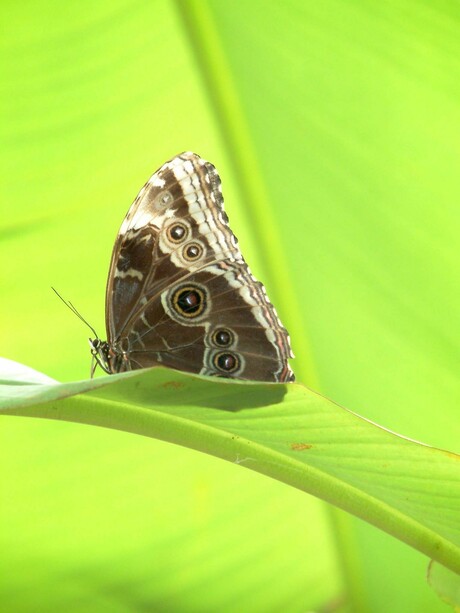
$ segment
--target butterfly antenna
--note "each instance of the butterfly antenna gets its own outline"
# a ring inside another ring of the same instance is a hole
[[[96,331],[95,330],[84,318],[70,301],[66,301],[59,293],[54,287],[51,288],[64,304],[79,318],[82,322],[88,326],[88,327],[92,332],[96,339],[99,338]]]

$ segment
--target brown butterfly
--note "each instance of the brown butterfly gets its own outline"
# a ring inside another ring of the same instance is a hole
[[[160,365],[199,374],[262,381],[285,382],[295,380],[287,359],[292,356],[289,337],[266,294],[264,286],[253,277],[239,250],[236,238],[230,229],[224,208],[219,175],[213,165],[191,152],[185,152],[165,163],[145,184],[126,215],[114,244],[106,292],[106,324],[108,340],[90,339],[91,352],[98,364],[109,374]]]

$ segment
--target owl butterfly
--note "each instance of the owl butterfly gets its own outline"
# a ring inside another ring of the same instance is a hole
[[[185,152],[165,163],[143,187],[125,217],[114,245],[106,291],[106,326],[108,340],[90,339],[91,351],[98,364],[109,374],[159,365],[204,375],[261,381],[286,382],[295,380],[287,359],[292,356],[289,337],[266,294],[264,286],[253,277],[238,247],[237,240],[228,225],[228,218],[224,210],[220,178],[214,166],[191,152]]]

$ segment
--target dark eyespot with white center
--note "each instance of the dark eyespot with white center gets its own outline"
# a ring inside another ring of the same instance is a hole
[[[193,242],[185,246],[183,250],[183,255],[186,260],[191,262],[198,260],[202,256],[203,252],[203,248],[200,243]]]
[[[219,352],[213,357],[214,366],[218,371],[226,373],[232,373],[238,370],[241,363],[239,357],[235,353],[231,352]]]
[[[184,224],[177,222],[168,227],[166,232],[169,240],[174,243],[179,243],[183,241],[187,237],[187,233],[188,229]]]
[[[206,307],[206,296],[205,291],[200,287],[191,285],[189,286],[182,286],[174,292],[172,299],[172,306],[179,315],[189,318],[194,318],[201,315]]]
[[[212,340],[213,344],[219,347],[227,347],[231,345],[234,340],[234,336],[231,330],[224,328],[218,328],[213,332],[212,336]]]

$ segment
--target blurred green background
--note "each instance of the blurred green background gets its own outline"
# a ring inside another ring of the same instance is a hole
[[[460,231],[460,8],[454,3],[309,0],[226,2],[222,0],[74,2],[59,4],[47,0],[25,3],[1,2],[1,204],[1,355],[24,363],[62,381],[89,376],[88,332],[54,296],[51,285],[72,301],[103,337],[105,283],[113,241],[129,205],[151,173],[169,157],[191,149],[214,163],[221,174],[227,211],[251,268],[264,283],[292,337],[297,378],[365,417],[409,437],[459,452],[460,299],[458,238]],[[315,499],[235,465],[154,440],[72,424],[3,417],[0,430],[0,611],[302,611],[447,612],[425,582],[427,558],[364,523],[337,513]]]

